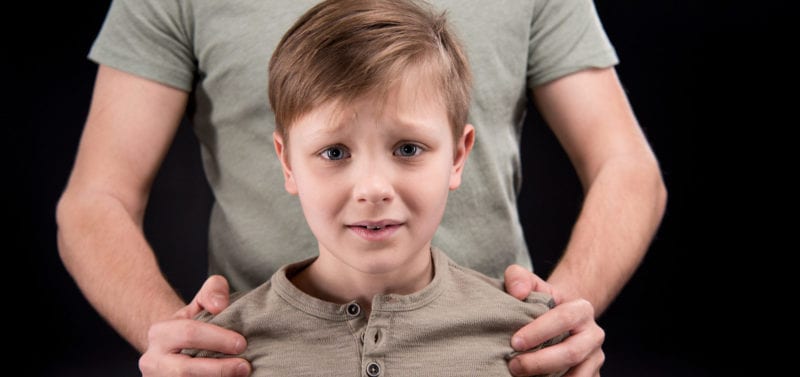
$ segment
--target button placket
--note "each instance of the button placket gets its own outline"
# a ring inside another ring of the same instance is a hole
[[[382,329],[375,327],[369,327],[362,336],[362,343],[366,341],[371,343],[373,347],[377,347],[378,343],[381,339],[382,335]]]
[[[370,362],[366,365],[365,372],[368,377],[377,377],[381,375],[382,369],[379,363],[374,361]]]
[[[348,316],[352,317],[356,317],[360,315],[361,314],[361,310],[360,306],[356,303],[351,303],[347,305],[346,309]]]
[[[362,370],[362,375],[368,377],[376,377],[383,376],[386,366],[384,363],[384,355],[387,339],[386,335],[390,321],[391,313],[376,310],[373,304],[373,309],[367,326],[362,334],[363,359]]]

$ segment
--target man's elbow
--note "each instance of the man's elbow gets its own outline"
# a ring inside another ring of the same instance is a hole
[[[662,177],[658,176],[660,177],[659,181],[657,199],[657,204],[662,217],[666,207],[668,197],[668,193],[666,185]]]
[[[70,257],[69,252],[72,248],[66,246],[67,238],[67,234],[76,221],[76,215],[78,211],[74,208],[76,207],[74,196],[65,191],[58,200],[55,209],[56,234],[59,257],[66,263]]]
[[[653,212],[658,221],[663,218],[666,208],[668,192],[661,168],[657,160],[653,157],[642,171],[647,178],[645,187],[650,187],[649,193],[653,207]]]
[[[666,208],[668,193],[667,188],[659,162],[651,152],[646,155],[630,155],[621,157],[614,160],[616,169],[612,169],[617,173],[618,182],[627,188],[624,191],[642,205],[641,209],[651,213],[654,220],[658,223],[663,218]]]
[[[103,198],[99,197],[88,197],[84,194],[67,188],[62,194],[57,203],[55,209],[56,235],[58,252],[61,259],[65,266],[69,267],[72,261],[78,258],[75,254],[80,248],[78,245],[85,234],[90,227],[86,226],[88,219],[93,217],[90,212],[97,209],[99,205],[103,202]]]

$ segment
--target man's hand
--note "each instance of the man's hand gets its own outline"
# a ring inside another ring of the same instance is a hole
[[[181,353],[182,349],[200,349],[235,355],[244,351],[246,347],[246,341],[243,336],[233,331],[193,319],[197,314],[204,310],[217,314],[229,305],[229,289],[227,281],[222,276],[216,275],[208,278],[190,304],[177,311],[170,319],[153,324],[148,331],[148,347],[139,360],[139,367],[144,377],[163,376],[186,376],[245,377],[250,375],[251,369],[247,361],[240,358],[194,358]]]
[[[505,271],[505,281],[506,291],[513,296],[522,300],[532,291],[544,292],[552,295],[556,303],[555,307],[521,329],[513,335],[511,342],[515,351],[526,351],[558,335],[569,332],[570,336],[560,343],[529,353],[518,355],[509,361],[509,369],[514,376],[527,376],[552,373],[569,369],[567,376],[593,377],[598,375],[605,358],[601,347],[605,337],[603,329],[595,322],[594,309],[589,301],[580,298],[574,299],[567,298],[554,287],[531,272],[518,265],[512,265]]]

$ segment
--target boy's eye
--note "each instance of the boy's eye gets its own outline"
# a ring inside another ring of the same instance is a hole
[[[335,147],[330,147],[326,149],[321,152],[321,156],[325,159],[332,160],[340,160],[349,157],[349,153],[342,147],[338,146],[333,146]]]
[[[422,149],[418,146],[413,144],[404,144],[400,146],[395,150],[395,155],[402,157],[412,157],[420,154]]]

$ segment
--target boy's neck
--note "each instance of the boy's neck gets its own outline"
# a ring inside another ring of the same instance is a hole
[[[323,300],[340,304],[356,301],[368,315],[371,311],[372,298],[377,295],[394,294],[407,295],[422,290],[433,280],[434,270],[431,253],[428,247],[428,252],[422,253],[410,263],[400,268],[382,273],[366,273],[355,270],[342,263],[333,256],[323,253],[310,265],[295,275],[290,277],[290,281],[299,289],[305,293]]]

